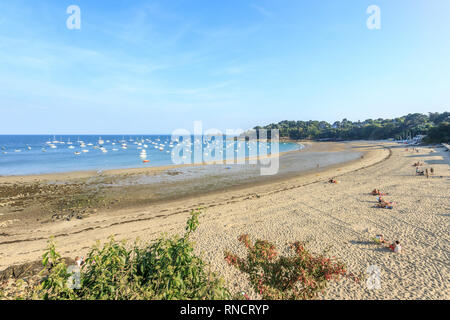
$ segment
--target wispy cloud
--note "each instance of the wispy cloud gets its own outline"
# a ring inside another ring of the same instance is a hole
[[[119,21],[114,20],[102,21],[102,25],[87,22],[86,26],[111,38],[140,47],[156,49],[167,49],[176,46],[181,39],[190,32],[194,22],[189,21],[173,12],[168,11],[158,4],[153,2],[152,4],[147,3],[139,4],[130,8],[123,14],[124,18]]]
[[[266,17],[271,18],[273,17],[273,13],[265,8],[255,4],[251,4],[251,7],[257,11],[257,12]]]

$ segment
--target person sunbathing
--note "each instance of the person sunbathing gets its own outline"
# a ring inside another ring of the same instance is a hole
[[[390,202],[385,200],[380,197],[378,199],[378,203],[376,205],[377,209],[378,208],[393,209],[393,202]]]
[[[380,195],[378,196],[385,195],[389,195],[386,193],[382,193],[379,189],[375,189],[370,193],[373,195]]]
[[[374,239],[375,242],[381,244],[382,244],[386,243],[382,234],[378,235],[376,235]]]
[[[332,183],[337,184],[338,182],[338,181],[334,179],[330,179],[329,182],[330,183]]]

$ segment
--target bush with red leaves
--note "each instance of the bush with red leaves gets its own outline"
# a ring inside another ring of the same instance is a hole
[[[225,260],[229,263],[248,275],[250,281],[256,291],[261,295],[263,299],[276,300],[286,300],[313,299],[317,297],[319,293],[324,292],[330,280],[337,281],[344,277],[351,278],[357,282],[360,280],[352,274],[348,274],[344,264],[326,257],[324,254],[315,256],[304,248],[304,243],[298,242],[292,243],[289,247],[293,250],[293,254],[289,256],[279,256],[274,245],[267,241],[257,240],[253,244],[248,235],[242,235],[237,239],[246,246],[248,252],[245,260],[229,252],[225,252]]]

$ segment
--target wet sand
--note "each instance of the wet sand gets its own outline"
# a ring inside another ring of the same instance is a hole
[[[10,265],[37,260],[42,254],[49,236],[54,234],[61,255],[71,257],[85,253],[97,240],[104,241],[111,235],[121,239],[150,241],[162,233],[183,233],[184,224],[191,209],[203,207],[199,230],[195,233],[196,249],[218,274],[224,277],[233,292],[244,291],[254,298],[258,298],[243,275],[226,264],[223,258],[224,249],[243,254],[243,249],[236,237],[247,232],[251,237],[270,240],[283,249],[289,241],[308,241],[308,247],[316,253],[328,248],[330,254],[345,262],[352,273],[365,273],[368,266],[375,264],[381,271],[381,289],[369,291],[364,283],[356,284],[346,280],[331,286],[324,298],[331,299],[449,299],[449,235],[448,208],[449,154],[440,149],[421,148],[421,153],[412,153],[395,144],[371,142],[333,144],[333,152],[323,144],[314,144],[308,152],[328,153],[329,157],[338,152],[356,151],[355,158],[345,163],[318,168],[309,168],[296,174],[282,169],[279,177],[253,182],[249,185],[240,184],[211,192],[190,194],[178,199],[156,201],[152,203],[114,209],[99,209],[97,213],[78,219],[48,223],[32,223],[20,225],[20,221],[0,228],[0,271]],[[388,240],[401,240],[405,252],[396,255],[370,242],[370,238],[382,232]],[[395,209],[389,210],[372,208],[376,201],[369,193],[374,187],[390,193],[388,199],[396,202]],[[420,160],[435,169],[436,175],[430,178],[415,176],[412,163]],[[332,176],[341,183],[335,185],[327,183]],[[139,184],[126,187],[143,189]],[[126,177],[132,181],[135,177],[131,175]]]

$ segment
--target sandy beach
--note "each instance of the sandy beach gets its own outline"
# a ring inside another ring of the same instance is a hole
[[[134,197],[100,206],[80,219],[54,220],[45,217],[37,208],[28,218],[23,211],[3,213],[0,220],[0,271],[9,266],[37,260],[42,254],[50,236],[54,236],[61,255],[69,257],[84,254],[97,240],[104,241],[111,235],[118,239],[150,241],[162,233],[182,233],[186,219],[192,209],[203,207],[199,228],[194,237],[196,251],[210,264],[212,270],[224,277],[233,292],[245,291],[253,298],[258,298],[243,275],[225,263],[223,256],[225,250],[244,254],[243,248],[236,238],[247,232],[252,238],[267,239],[282,249],[295,240],[306,241],[309,249],[319,253],[326,249],[332,255],[347,264],[349,271],[364,275],[369,266],[374,266],[380,270],[381,289],[369,290],[364,282],[359,284],[346,280],[332,284],[323,299],[446,299],[450,298],[449,281],[449,178],[449,153],[440,148],[424,147],[417,153],[395,143],[361,141],[349,143],[320,143],[311,145],[308,152],[318,153],[316,159],[324,162],[318,167],[313,163],[303,162],[290,153],[281,161],[280,172],[276,177],[261,179],[252,174],[245,176],[247,183],[233,179],[223,186],[224,174],[218,178],[222,187],[207,182],[216,180],[208,174],[196,182],[188,179],[180,181],[164,181],[154,185],[134,183],[123,185],[124,181],[135,182],[144,172],[117,171],[97,177],[92,173],[82,173],[44,177],[0,177],[0,183],[6,185],[47,181],[68,191],[72,188],[89,188],[100,183],[108,186],[103,192],[110,195],[107,200],[114,199],[121,192]],[[395,254],[372,242],[371,238],[380,233],[390,240],[399,240],[403,245],[404,252]],[[377,198],[369,194],[375,187],[389,194],[386,199],[396,202],[393,210],[373,208]],[[413,163],[422,161],[426,168],[434,167],[435,174],[429,178],[415,175]],[[350,154],[353,156],[338,164],[327,163],[326,159]],[[151,196],[163,183],[169,196]],[[338,179],[338,184],[327,183],[330,178]],[[186,171],[172,176],[186,176]],[[165,172],[175,168],[159,168]],[[137,202],[135,206],[129,205],[132,200]],[[300,163],[306,167],[299,168]]]

